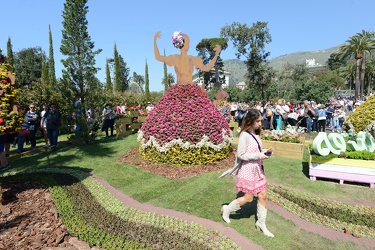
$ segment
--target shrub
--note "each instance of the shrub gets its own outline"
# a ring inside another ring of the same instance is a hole
[[[374,122],[375,120],[375,96],[370,96],[364,103],[357,107],[357,109],[352,113],[349,116],[343,124],[355,131],[352,132],[357,133],[362,131],[366,132],[370,132],[374,137],[374,133],[373,130],[375,126]]]
[[[6,57],[2,54],[2,50],[0,48],[0,134],[11,131],[16,131],[21,129],[21,125],[23,122],[23,117],[22,113],[19,114],[13,111],[13,107],[16,103],[17,90],[14,85],[11,84],[11,80],[9,77],[8,72],[11,72],[12,66],[6,63]]]
[[[144,149],[140,146],[140,155],[145,159],[153,162],[164,163],[181,166],[186,165],[203,165],[208,163],[217,161],[225,159],[232,152],[232,148],[230,144],[227,144],[225,148],[218,151],[208,147],[202,147],[200,148],[196,147],[191,149],[189,148],[183,148],[177,145],[175,145],[167,150],[167,152],[160,152],[154,147],[148,147]]]

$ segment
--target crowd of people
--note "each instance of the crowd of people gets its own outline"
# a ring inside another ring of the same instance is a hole
[[[241,126],[238,143],[235,163],[233,167],[224,172],[220,177],[228,175],[237,176],[236,181],[236,190],[238,193],[237,197],[229,203],[224,204],[221,209],[223,222],[230,223],[231,213],[238,211],[246,204],[257,200],[256,219],[255,226],[262,231],[265,236],[273,238],[274,234],[266,227],[267,211],[266,201],[267,199],[267,179],[265,173],[263,161],[267,160],[271,156],[274,148],[262,148],[261,132],[261,128],[279,130],[289,124],[293,126],[304,126],[307,132],[316,131],[320,131],[324,132],[327,127],[334,131],[340,131],[347,113],[352,112],[362,103],[354,102],[352,97],[338,97],[336,98],[331,98],[324,104],[318,104],[314,101],[305,101],[295,104],[282,99],[278,100],[274,103],[271,99],[264,104],[256,101],[252,106],[245,102],[237,103],[229,103],[221,108],[222,115],[229,121],[233,120],[238,122]]]
[[[10,165],[7,158],[10,156],[10,152],[11,144],[13,148],[17,148],[17,152],[20,153],[24,152],[24,145],[30,145],[30,149],[32,150],[36,149],[37,133],[39,129],[41,130],[45,144],[44,146],[50,146],[52,150],[56,151],[59,131],[59,127],[61,126],[61,115],[57,108],[56,104],[44,105],[42,112],[38,112],[34,103],[31,103],[28,108],[20,107],[19,112],[25,115],[21,126],[21,130],[17,131],[9,131],[1,135],[0,136],[0,169],[4,170],[10,167]]]
[[[25,150],[25,144],[28,145],[30,150],[35,150],[37,147],[37,134],[40,129],[44,143],[44,147],[50,147],[53,152],[57,150],[58,137],[61,124],[61,114],[57,108],[57,105],[53,103],[49,105],[45,104],[42,107],[40,113],[34,103],[30,103],[28,107],[19,107],[19,111],[24,115],[24,121],[21,125],[21,130],[17,132],[8,132],[0,135],[0,170],[4,170],[10,167],[9,163],[7,159],[10,155],[10,147],[16,148],[18,153],[23,153]],[[83,118],[87,120],[88,124],[102,123],[102,131],[104,131],[107,137],[113,136],[115,124],[114,120],[115,116],[126,115],[129,110],[134,110],[141,114],[146,114],[153,109],[153,105],[150,101],[144,110],[141,105],[128,106],[126,102],[122,105],[118,104],[112,108],[109,103],[105,104],[103,110],[92,108],[90,108],[85,111],[82,107],[81,100],[74,101],[74,111],[70,118],[74,124],[76,134],[80,134],[82,127],[78,119]]]
[[[279,99],[275,102],[269,99],[266,103],[258,102],[257,101],[252,104],[244,102],[234,102],[228,103],[221,108],[221,112],[228,121],[232,120],[241,123],[248,109],[256,109],[261,112],[263,119],[263,129],[268,130],[280,130],[289,125],[292,126],[303,127],[307,133],[311,133],[312,131],[321,132],[325,132],[326,129],[332,132],[339,132],[342,130],[343,124],[348,114],[354,111],[357,107],[364,102],[358,101],[354,101],[354,98],[350,96],[348,97],[339,96],[335,97],[331,97],[324,103],[318,103],[312,100],[311,101],[307,100],[297,103],[290,102],[283,99]]]
[[[85,111],[85,118],[89,125],[89,129],[98,128],[100,127],[99,125],[101,124],[101,130],[105,133],[105,137],[108,138],[114,136],[115,125],[115,116],[124,116],[129,115],[129,111],[135,111],[139,115],[145,115],[149,113],[153,109],[154,105],[149,101],[145,110],[140,103],[132,106],[128,105],[126,101],[122,104],[118,103],[114,106],[109,103],[106,103],[103,108],[94,108],[92,107],[84,111],[81,106],[81,101],[77,100],[74,104],[75,110],[72,115],[72,119],[75,121],[74,128],[76,135],[80,135],[82,131],[81,130],[80,119]]]

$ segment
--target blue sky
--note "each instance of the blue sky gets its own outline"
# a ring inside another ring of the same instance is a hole
[[[195,45],[203,38],[219,37],[221,28],[234,22],[246,23],[249,27],[254,23],[258,21],[268,22],[268,27],[273,41],[266,46],[266,50],[271,52],[270,59],[286,54],[298,52],[327,49],[342,44],[352,36],[364,30],[375,31],[375,0],[324,0],[307,1],[295,0],[270,0],[256,1],[248,0],[226,1],[219,0],[213,1],[178,1],[162,0],[156,1],[88,0],[89,12],[87,16],[89,33],[95,44],[95,49],[102,48],[102,52],[96,56],[96,66],[101,68],[97,75],[101,82],[105,82],[105,66],[106,58],[113,57],[114,43],[130,69],[130,73],[145,74],[145,64],[147,59],[151,91],[159,91],[164,89],[161,83],[163,76],[163,63],[156,61],[153,51],[153,39],[155,32],[161,31],[162,37],[158,41],[160,53],[165,49],[167,55],[180,53],[171,43],[171,36],[174,31],[180,30],[189,35],[191,42],[189,54],[196,55]],[[22,49],[39,46],[48,54],[49,47],[48,32],[48,25],[51,25],[57,78],[61,76],[62,66],[60,62],[63,57],[60,52],[62,22],[63,0],[13,0],[7,2],[5,6],[7,10],[3,10],[2,27],[0,34],[0,46],[6,54],[6,44],[9,36],[13,45],[13,52],[17,52]],[[235,53],[232,43],[220,54],[223,59],[235,59]],[[174,69],[168,66],[168,73],[174,73]]]

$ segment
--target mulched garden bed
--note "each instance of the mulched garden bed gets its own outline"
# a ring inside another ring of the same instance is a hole
[[[139,153],[138,148],[134,148],[136,149],[129,150],[117,160],[120,162],[125,163],[136,166],[142,169],[147,172],[153,173],[171,179],[177,179],[195,176],[216,171],[226,170],[230,168],[234,165],[236,148],[233,148],[233,150],[227,158],[221,161],[211,163],[204,165],[182,166],[177,166],[155,163],[145,160],[141,157]]]

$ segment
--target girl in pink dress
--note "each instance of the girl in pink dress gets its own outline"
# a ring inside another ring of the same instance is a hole
[[[264,159],[268,159],[272,152],[273,148],[266,149],[262,149],[262,144],[260,136],[262,117],[261,112],[255,109],[248,110],[248,112],[242,123],[237,152],[236,162],[239,166],[237,179],[236,190],[244,193],[245,195],[234,200],[228,205],[224,205],[222,208],[222,217],[225,222],[230,223],[229,214],[238,210],[247,203],[253,201],[254,195],[258,196],[256,227],[262,230],[264,234],[269,237],[275,237],[267,228],[265,223],[267,214],[266,203],[266,197],[267,193],[266,188],[266,179],[264,171],[263,162]]]

